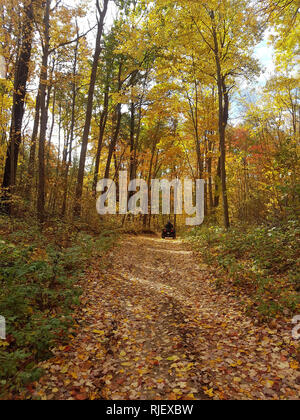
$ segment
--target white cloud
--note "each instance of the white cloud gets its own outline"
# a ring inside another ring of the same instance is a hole
[[[254,53],[255,56],[259,61],[262,67],[262,72],[260,76],[257,81],[261,85],[265,85],[266,81],[275,73],[275,69],[274,54],[275,54],[273,46],[268,43],[269,36],[271,32],[267,31],[264,36],[264,39],[256,47]]]

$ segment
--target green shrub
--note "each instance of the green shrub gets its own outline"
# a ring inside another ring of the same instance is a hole
[[[43,360],[51,356],[51,349],[60,342],[64,342],[73,323],[72,312],[78,304],[81,291],[77,281],[83,274],[84,268],[91,258],[99,257],[103,252],[111,246],[116,237],[110,232],[105,232],[96,238],[86,233],[67,231],[67,227],[57,226],[49,228],[42,233],[36,226],[29,226],[23,223],[16,227],[17,222],[9,234],[0,236],[0,315],[6,318],[7,341],[0,340],[0,396],[19,391],[23,386],[38,379],[42,372],[36,366],[38,361]],[[64,241],[68,242],[68,247],[61,246]],[[0,225],[5,222],[2,217]]]
[[[243,227],[241,226],[233,228],[228,232],[218,227],[203,227],[195,228],[188,239],[198,251],[200,251],[205,262],[216,268],[218,272],[217,286],[224,284],[224,279],[229,277],[235,286],[241,287],[251,296],[253,304],[252,309],[258,310],[262,315],[268,317],[287,311],[294,313],[299,306],[300,252],[299,240],[300,236],[300,227],[299,222],[293,220],[286,223],[278,224],[274,226]]]

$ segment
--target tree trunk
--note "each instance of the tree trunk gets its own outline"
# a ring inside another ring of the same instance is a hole
[[[136,178],[135,173],[135,161],[134,157],[135,151],[135,105],[132,101],[130,107],[130,171],[129,169],[130,177],[130,181],[135,179]],[[131,196],[135,193],[131,192],[130,191],[129,196]]]
[[[209,155],[207,164],[208,176],[208,186],[209,202],[210,212],[211,212],[214,206],[213,201],[212,182],[212,155],[211,157],[212,149],[212,143],[210,140],[208,143],[208,149]]]
[[[110,167],[111,161],[117,142],[121,126],[121,124],[122,112],[121,114],[122,104],[118,103],[116,107],[115,113],[116,117],[116,124],[109,147],[109,149],[106,166],[104,178],[107,179],[109,178]],[[123,67],[122,60],[119,64],[118,79],[118,92],[120,92],[122,85],[121,77],[122,71],[122,65]]]
[[[50,23],[50,12],[51,0],[46,0],[44,20],[44,39],[43,52],[41,76],[41,89],[40,93],[41,97],[41,123],[39,141],[38,165],[39,171],[38,191],[37,204],[37,212],[38,220],[42,223],[44,222],[45,212],[45,146],[47,126],[48,116],[46,100],[46,93],[48,74],[48,68],[49,46],[50,39],[49,35]]]
[[[68,162],[66,159],[66,163],[64,175],[64,184],[63,201],[62,205],[61,216],[64,217],[66,212],[67,205],[68,185],[68,180],[69,170],[71,166],[72,160],[72,150],[74,138],[75,120],[76,99],[77,95],[77,85],[76,81],[77,69],[78,51],[79,47],[79,32],[78,27],[76,21],[77,33],[77,40],[75,48],[73,67],[72,91],[72,105],[71,118],[70,137],[70,141],[68,147]]]
[[[215,208],[219,207],[220,195],[221,174],[221,169],[220,156],[218,159],[217,170],[215,178],[215,189],[214,206]]]
[[[21,140],[22,125],[25,106],[26,87],[29,71],[29,64],[31,56],[33,33],[33,27],[34,15],[33,6],[34,2],[33,0],[29,2],[24,2],[24,17],[20,50],[15,72],[13,101],[11,125],[9,142],[7,150],[4,174],[2,185],[3,190],[3,195],[1,199],[4,201],[3,209],[5,213],[10,213],[11,207],[7,201],[11,192],[11,188],[16,184],[16,176],[18,157]]]
[[[222,191],[223,201],[224,221],[224,225],[226,229],[230,229],[229,213],[228,198],[227,194],[226,173],[226,147],[225,138],[226,128],[228,120],[229,110],[229,98],[227,90],[225,84],[224,79],[222,79],[222,88],[224,100],[223,115],[221,131],[220,136],[221,162],[221,173]]]
[[[116,125],[112,139],[109,146],[109,150],[107,160],[104,178],[107,179],[109,178],[110,168],[112,158],[117,142],[121,125],[121,120],[122,116],[121,109],[121,104],[118,104],[116,108]]]
[[[107,85],[104,95],[104,105],[103,110],[101,114],[100,124],[100,128],[98,141],[96,157],[94,174],[93,185],[93,193],[96,194],[96,189],[98,181],[98,177],[100,162],[101,153],[102,149],[104,134],[106,126],[108,114],[109,96],[109,88]]]
[[[35,112],[34,122],[32,134],[31,139],[30,151],[28,167],[28,178],[27,182],[26,193],[28,197],[29,200],[31,196],[31,194],[32,184],[34,176],[35,165],[36,149],[36,143],[38,135],[38,132],[40,120],[40,85],[39,87],[36,99]]]
[[[154,141],[152,147],[150,163],[149,168],[148,178],[147,182],[148,190],[148,201],[149,215],[145,214],[143,218],[143,224],[146,229],[147,223],[147,217],[148,219],[148,225],[150,229],[151,213],[151,204],[150,206],[151,200],[151,182],[152,172],[155,154],[157,143],[157,138],[155,135]],[[158,129],[160,125],[158,122]]]
[[[228,115],[229,99],[224,80],[222,76],[220,59],[219,52],[219,48],[214,17],[214,13],[212,10],[210,14],[212,21],[212,29],[214,41],[214,50],[217,74],[218,95],[219,105],[219,129],[220,151],[221,154],[220,159],[220,169],[222,189],[223,205],[223,209],[224,225],[227,230],[230,226],[229,218],[228,199],[227,195],[226,174],[226,156],[225,133],[228,120]]]
[[[101,51],[101,40],[103,31],[104,23],[104,19],[106,15],[109,0],[103,0],[103,10],[101,11],[99,6],[99,2],[100,1],[96,0],[98,12],[99,12],[100,16],[98,20],[98,27],[96,41],[95,51],[94,55],[88,95],[88,98],[86,114],[84,130],[82,140],[82,145],[80,157],[77,181],[75,197],[74,216],[80,217],[81,211],[81,201],[83,186],[84,173],[87,150],[92,115],[93,103],[94,92],[96,80],[98,64]]]

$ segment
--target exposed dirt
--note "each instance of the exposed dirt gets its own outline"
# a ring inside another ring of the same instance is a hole
[[[69,346],[56,349],[54,358],[41,364],[47,373],[32,391],[33,398],[52,399],[180,399],[298,399],[300,395],[299,374],[291,333],[291,325],[260,326],[245,315],[243,307],[233,293],[216,289],[208,267],[200,263],[192,252],[179,240],[163,240],[151,237],[130,237],[123,238],[122,243],[107,255],[108,260],[103,269],[97,260],[87,274],[81,312],[77,314],[78,333]]]

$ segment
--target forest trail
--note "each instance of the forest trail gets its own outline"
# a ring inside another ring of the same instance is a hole
[[[78,333],[68,346],[62,346],[55,351],[55,357],[41,364],[47,373],[31,391],[34,398],[51,399],[131,399],[242,399],[299,398],[298,374],[292,363],[290,340],[291,331],[288,325],[285,330],[256,325],[245,314],[243,308],[233,293],[217,290],[209,273],[209,267],[201,265],[193,253],[179,240],[162,240],[156,237],[130,237],[123,238],[120,245],[108,253],[105,268],[96,260],[88,274],[80,314],[76,315]]]

